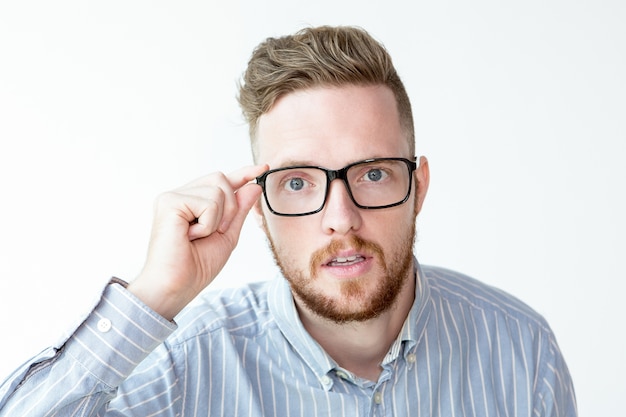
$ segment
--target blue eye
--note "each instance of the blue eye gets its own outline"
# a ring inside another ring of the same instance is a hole
[[[305,182],[302,178],[291,178],[287,184],[287,187],[292,191],[298,191],[304,188]]]
[[[377,182],[384,178],[384,172],[380,169],[371,169],[366,173],[366,177],[368,181]]]

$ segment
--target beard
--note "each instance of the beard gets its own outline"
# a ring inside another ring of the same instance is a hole
[[[380,245],[354,235],[342,240],[333,240],[326,246],[315,251],[310,257],[309,270],[304,271],[295,267],[281,249],[276,246],[267,228],[264,227],[276,264],[287,281],[296,297],[301,300],[308,309],[319,316],[339,324],[351,322],[361,322],[376,318],[393,307],[408,278],[413,259],[413,247],[415,239],[415,220],[388,258]],[[339,250],[351,248],[358,252],[375,254],[382,276],[372,291],[368,291],[372,277],[362,277],[341,282],[339,293],[332,297],[315,288],[315,284],[322,262],[334,256]]]

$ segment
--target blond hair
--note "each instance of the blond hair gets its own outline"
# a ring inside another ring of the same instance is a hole
[[[414,153],[414,128],[410,101],[403,84],[394,67],[390,55],[382,44],[377,41],[364,30],[356,27],[335,27],[323,26],[314,28],[306,28],[294,34],[278,38],[269,38],[255,48],[239,86],[239,94],[238,98],[244,117],[249,125],[249,130],[255,159],[256,134],[259,118],[270,110],[276,101],[283,96],[292,92],[317,87],[339,87],[345,85],[384,85],[390,88],[395,97],[401,125],[406,132],[411,153]]]

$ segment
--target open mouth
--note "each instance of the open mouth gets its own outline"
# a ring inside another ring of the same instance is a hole
[[[336,257],[330,260],[325,266],[348,266],[364,261],[365,257],[359,254],[353,255],[346,257]]]

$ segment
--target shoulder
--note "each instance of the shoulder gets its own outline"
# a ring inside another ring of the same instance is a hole
[[[549,326],[543,317],[527,304],[516,297],[502,290],[487,284],[465,274],[441,267],[431,266],[421,266],[423,277],[429,288],[433,300],[449,304],[459,305],[493,315],[500,316],[512,319],[525,321],[532,325],[537,326],[549,332]]]
[[[209,290],[201,294],[175,318],[178,328],[169,341],[173,344],[181,343],[190,338],[194,338],[200,335],[208,335],[215,332],[226,332],[232,336],[255,337],[265,332],[268,326],[272,326],[273,320],[268,307],[267,297],[269,281],[248,284],[242,287],[213,290]]]

